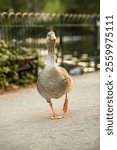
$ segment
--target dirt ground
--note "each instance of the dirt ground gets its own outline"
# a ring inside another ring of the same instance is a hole
[[[73,90],[69,94],[69,106],[68,111],[64,118],[59,120],[51,120],[49,119],[51,111],[47,103],[38,93],[35,86],[24,88],[14,92],[9,92],[4,94],[0,96],[0,150],[100,150],[100,144],[99,142],[100,138],[99,131],[100,133],[99,120],[99,71],[94,73],[88,73],[83,75],[73,76],[74,86]],[[58,100],[53,100],[53,104],[57,112],[61,113],[63,102],[64,104],[64,96]]]

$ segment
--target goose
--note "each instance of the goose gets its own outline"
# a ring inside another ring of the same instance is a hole
[[[53,31],[49,31],[47,35],[47,45],[48,53],[46,65],[44,69],[40,72],[39,71],[37,82],[37,89],[39,93],[48,103],[51,109],[52,113],[50,118],[53,120],[54,119],[60,119],[64,117],[62,113],[62,115],[56,113],[53,106],[51,99],[57,99],[64,95],[65,95],[65,99],[62,110],[64,114],[65,112],[66,114],[68,107],[68,95],[67,95],[72,89],[73,85],[73,81],[69,74],[68,73],[65,69],[57,65],[55,59],[55,55],[54,50],[56,41],[56,37],[54,32]]]

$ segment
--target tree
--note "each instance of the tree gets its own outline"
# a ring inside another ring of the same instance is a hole
[[[99,13],[100,11],[100,0],[63,0],[65,1],[61,0],[62,3],[65,7],[65,12],[70,13],[91,13],[89,14],[95,13]]]
[[[9,9],[11,5],[11,1],[7,0],[0,0],[0,12],[7,11],[8,9],[8,7]]]
[[[51,0],[47,0],[49,1],[46,1],[44,8],[44,11],[47,12],[61,13],[65,11],[65,8],[61,1],[62,0],[53,0],[55,1]]]
[[[22,12],[26,11],[30,12],[31,11],[35,12],[36,11],[41,12],[45,12],[66,13],[95,13],[99,13],[100,5],[100,1],[98,0],[0,0],[0,11],[7,11],[12,10],[16,12],[18,11],[22,11]]]

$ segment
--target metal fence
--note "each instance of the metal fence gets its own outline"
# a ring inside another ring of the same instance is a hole
[[[54,14],[34,13],[19,13],[21,12],[15,13],[7,13],[5,12],[0,14],[0,39],[2,39],[8,42],[14,39],[23,41],[23,45],[27,47],[36,48],[43,48],[45,44],[44,40],[48,31],[52,29],[55,31],[58,38],[58,45],[59,49],[61,49],[62,53],[71,53],[75,55],[77,54],[78,59],[82,55],[80,54],[86,53],[90,55],[88,56],[93,56],[98,54],[98,29],[99,15],[92,15],[72,14],[63,14],[65,15],[59,14]]]
[[[47,32],[51,30],[54,30],[56,34],[57,38],[57,50],[56,48],[58,61],[64,62],[64,60],[69,59],[79,61],[84,61],[82,58],[83,54],[86,56],[85,61],[88,61],[90,59],[94,59],[95,61],[99,60],[99,15],[93,14],[94,15],[76,14],[59,14],[35,13],[31,12],[31,13],[24,12],[24,13],[19,12],[15,13],[11,12],[11,13],[2,12],[4,13],[0,13],[0,41],[4,41],[7,46],[8,44],[8,47],[9,51],[13,51],[13,45],[15,42],[15,49],[19,49],[19,54],[20,52],[23,57],[23,53],[25,50],[29,51],[31,50],[30,56],[28,53],[28,56],[24,55],[24,59],[22,59],[22,63],[31,59],[33,62],[36,58],[37,60],[37,55],[31,55],[33,54],[37,54],[36,52],[38,52],[38,56],[39,60],[42,61],[47,53],[46,50],[46,44],[45,40]],[[20,71],[27,69],[25,68],[19,68]],[[15,62],[15,58],[11,60]],[[37,69],[37,66],[32,66]],[[16,56],[17,60],[18,62],[18,56],[17,58]],[[20,59],[19,57],[19,61],[21,61]]]

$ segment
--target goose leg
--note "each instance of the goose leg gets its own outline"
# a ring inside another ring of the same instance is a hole
[[[50,118],[53,120],[54,119],[60,119],[64,117],[64,116],[56,114],[53,108],[52,102],[50,101],[49,100],[49,105],[52,111],[52,114]]]
[[[65,101],[63,107],[63,112],[66,113],[67,112],[68,104],[68,98],[66,93]]]

